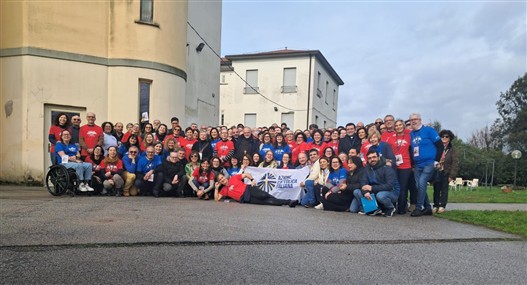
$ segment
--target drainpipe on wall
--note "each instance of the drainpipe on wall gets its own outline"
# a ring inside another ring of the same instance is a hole
[[[308,89],[307,112],[306,129],[310,128],[309,127],[310,107],[311,89],[311,83],[312,65],[312,55],[310,55],[309,62],[309,70]]]

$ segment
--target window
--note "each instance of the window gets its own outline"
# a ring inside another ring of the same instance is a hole
[[[322,73],[318,72],[317,77],[317,90],[316,92],[317,96],[321,98],[322,96],[322,91],[320,89],[321,74]]]
[[[153,0],[141,0],[140,3],[140,21],[144,22],[153,23]]]
[[[284,68],[283,79],[282,93],[293,93],[297,92],[296,79],[296,68]]]
[[[290,112],[286,113],[282,113],[281,116],[281,123],[286,123],[288,127],[289,125],[292,129],[294,125],[294,112]]]
[[[226,81],[226,76],[225,75],[221,75],[221,79],[220,84],[227,84]]]
[[[336,89],[333,89],[333,110],[335,110],[337,101]]]
[[[139,82],[139,120],[140,122],[144,115],[149,116],[150,99],[150,95],[151,85],[152,81],[148,80],[140,79]]]
[[[247,94],[257,94],[259,90],[258,85],[258,70],[247,70],[246,73],[246,86],[244,89],[244,93]]]
[[[250,127],[252,128],[256,126],[256,114],[252,113],[249,113],[244,115],[244,126]]]
[[[330,82],[326,81],[325,97],[325,103],[328,104],[328,99],[329,83]]]

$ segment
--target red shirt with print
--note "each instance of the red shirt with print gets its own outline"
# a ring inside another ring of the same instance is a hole
[[[228,182],[228,185],[223,187],[219,193],[221,195],[225,197],[229,197],[239,202],[245,191],[247,186],[243,181],[242,176],[242,174],[236,174],[238,175],[231,176],[231,177]]]
[[[83,125],[80,129],[79,134],[79,138],[83,138],[87,148],[93,148],[96,146],[100,139],[103,135],[103,130],[100,126],[94,125],[91,126],[87,125]],[[81,155],[86,156],[90,154],[85,150],[87,149],[82,148]]]

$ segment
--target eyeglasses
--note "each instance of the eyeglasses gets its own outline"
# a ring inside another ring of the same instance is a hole
[[[447,135],[443,135],[443,136],[440,137],[442,138],[451,138]]]
[[[191,157],[198,157],[198,155],[191,155]]]
[[[130,154],[136,154],[138,152],[136,151],[129,151]]]
[[[80,121],[80,119],[73,118],[72,121]]]

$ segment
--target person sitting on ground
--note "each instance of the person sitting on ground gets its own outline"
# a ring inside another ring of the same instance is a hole
[[[228,177],[230,177],[230,175],[226,169],[222,166],[221,161],[219,158],[214,156],[210,160],[210,165],[211,169],[214,174],[215,181],[217,179],[217,175],[221,173]]]
[[[117,154],[117,146],[110,146],[108,149],[108,154],[104,160],[100,164],[99,176],[103,182],[103,186],[104,188],[101,194],[104,195],[108,193],[110,195],[121,196],[121,193],[124,182],[121,176],[123,172],[123,163],[119,158]]]
[[[279,199],[260,189],[249,173],[245,173],[239,174],[233,176],[229,179],[225,176],[221,174],[218,177],[218,182],[215,183],[214,200],[219,201],[223,198],[230,198],[241,203],[246,203],[264,205],[276,205],[274,206],[289,205],[290,207],[294,207],[299,203],[295,200],[291,200]],[[243,182],[245,178],[249,179],[252,185],[248,185]]]
[[[210,167],[210,162],[206,160],[202,160],[200,164],[199,168],[195,169],[192,175],[192,180],[188,181],[190,186],[195,193],[198,199],[202,199],[209,200],[210,198],[209,192],[214,188],[214,173]]]
[[[361,180],[361,189],[355,189],[353,193],[357,201],[361,201],[361,198],[364,197],[370,200],[373,199],[371,195],[373,192],[380,208],[369,215],[377,215],[383,213],[385,217],[392,217],[395,211],[395,204],[397,200],[397,196],[393,193],[394,188],[395,174],[392,168],[384,164],[380,159],[379,153],[373,149],[368,151],[367,158],[368,163]],[[364,214],[361,202],[359,204],[359,214]]]
[[[140,195],[147,196],[153,194],[155,198],[159,197],[160,191],[163,181],[163,172],[157,172],[156,170],[162,163],[161,158],[155,155],[154,146],[148,146],[145,151],[146,155],[140,158],[137,164],[136,173],[136,179],[135,184],[139,191]]]
[[[261,162],[258,167],[263,168],[277,168],[278,164],[274,159],[273,151],[272,150],[268,150],[265,154],[265,156],[264,161]]]
[[[180,193],[180,197],[190,197],[194,195],[193,191],[192,190],[189,185],[189,181],[193,179],[192,175],[195,170],[199,168],[200,164],[199,159],[199,153],[193,150],[190,154],[190,158],[186,165],[185,166],[185,176],[181,178],[181,180],[180,185],[178,190]],[[186,149],[185,151],[185,157],[186,155]]]
[[[67,168],[74,168],[80,182],[78,188],[80,192],[95,191],[89,184],[92,176],[92,168],[91,164],[86,162],[82,162],[79,150],[75,144],[71,143],[71,133],[67,130],[63,130],[60,136],[60,142],[57,142],[55,148],[56,160],[60,163]]]
[[[353,199],[352,192],[346,191],[346,171],[342,166],[341,160],[337,157],[332,157],[329,162],[329,172],[326,179],[324,179],[327,171],[323,170],[322,160],[320,160],[321,170],[319,177],[320,184],[315,186],[315,195],[319,201],[321,203],[313,208],[321,210],[343,211],[349,207]]]

